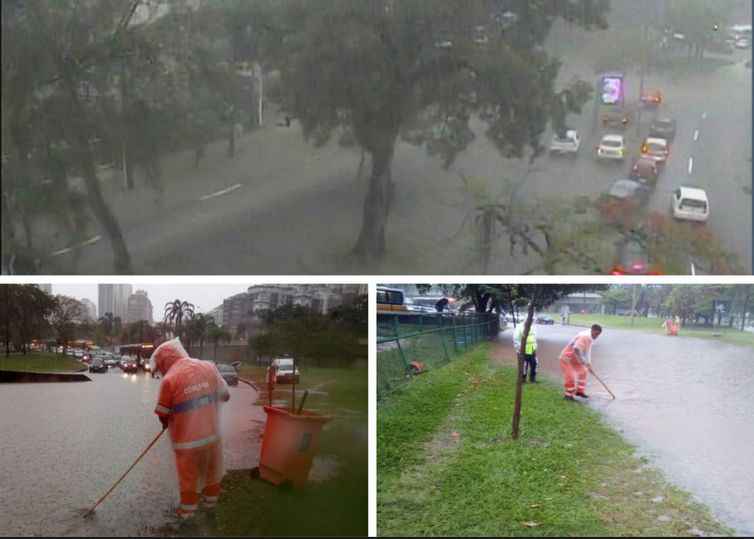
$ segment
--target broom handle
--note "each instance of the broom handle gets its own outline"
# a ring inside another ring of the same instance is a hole
[[[617,398],[615,396],[602,380],[599,377],[592,369],[590,365],[589,370],[591,373],[602,385],[612,397],[613,399]]]
[[[125,472],[116,482],[94,505],[87,513],[87,515],[93,512],[98,505],[109,495],[134,467],[159,439],[165,431],[163,428],[153,440],[142,452],[129,468]]]

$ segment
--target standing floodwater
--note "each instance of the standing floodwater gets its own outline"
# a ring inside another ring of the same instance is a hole
[[[124,374],[116,369],[106,374],[92,374],[93,383],[5,384],[0,391],[0,530],[7,535],[45,535],[126,536],[154,534],[153,530],[173,520],[178,490],[175,468],[169,437],[163,436],[123,481],[97,509],[92,518],[83,519],[83,512],[94,504],[130,465],[162,428],[153,412],[160,380],[141,374]],[[255,406],[256,392],[247,386],[230,387],[231,400],[224,406],[222,419],[225,438],[225,461],[228,469],[252,467],[258,459],[258,421],[264,414]]]
[[[754,356],[750,347],[728,345],[711,340],[650,334],[634,331],[606,329],[592,349],[593,368],[615,394],[617,400],[611,400],[599,383],[590,376],[587,391],[590,405],[602,411],[610,423],[619,429],[626,438],[663,471],[670,481],[693,494],[712,509],[719,518],[742,535],[754,536],[754,441]],[[536,326],[539,343],[538,355],[543,371],[562,384],[558,360],[559,352],[581,327],[559,326]],[[503,335],[502,343],[510,343],[510,330]]]

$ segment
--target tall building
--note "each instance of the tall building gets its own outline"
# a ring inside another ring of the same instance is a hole
[[[151,323],[153,320],[153,307],[151,302],[148,297],[147,292],[143,290],[138,290],[129,296],[127,306],[127,314],[125,320],[128,323],[144,320]]]
[[[112,313],[114,317],[118,317],[123,321],[127,319],[128,303],[128,299],[132,293],[132,285],[128,284],[98,284],[98,313],[100,317],[104,316],[108,312]]]
[[[251,301],[248,293],[240,293],[225,299],[222,306],[222,325],[227,329],[236,330],[239,324],[249,322],[251,315]]]
[[[97,312],[96,305],[90,300],[86,298],[79,300],[83,306],[85,310],[85,314],[83,318],[88,321],[97,321]]]
[[[212,318],[217,326],[223,326],[223,321],[224,319],[223,314],[224,305],[220,305],[206,313],[208,317]]]

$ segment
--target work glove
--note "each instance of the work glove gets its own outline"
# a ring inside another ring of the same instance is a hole
[[[168,417],[166,416],[158,416],[158,418],[160,421],[164,430],[168,428]]]

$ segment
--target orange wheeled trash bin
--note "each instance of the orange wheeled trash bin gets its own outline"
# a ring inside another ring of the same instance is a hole
[[[299,488],[304,486],[307,480],[313,459],[319,451],[319,438],[322,426],[333,418],[306,411],[295,414],[286,409],[269,406],[264,406],[267,417],[264,433],[259,467],[253,471],[254,474],[275,485],[290,483],[294,487]]]

